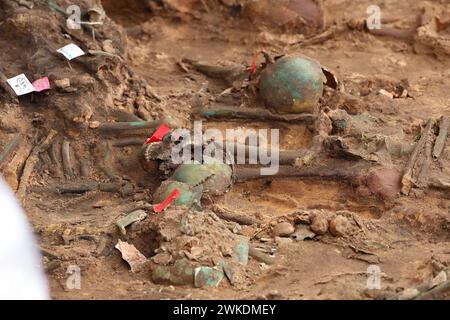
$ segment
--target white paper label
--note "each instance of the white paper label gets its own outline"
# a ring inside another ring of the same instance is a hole
[[[8,83],[12,88],[18,96],[24,95],[32,92],[35,91],[34,87],[24,74],[20,74],[20,75],[14,77],[7,80]]]
[[[76,58],[85,54],[81,48],[74,44],[69,44],[57,50],[57,52],[61,53],[63,55],[69,60]]]

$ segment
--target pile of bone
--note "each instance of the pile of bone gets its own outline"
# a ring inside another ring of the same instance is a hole
[[[279,238],[290,238],[296,241],[301,241],[314,238],[318,236],[322,236],[328,234],[328,233],[335,237],[346,237],[351,236],[360,230],[353,213],[346,210],[334,212],[322,210],[309,210],[299,212],[287,218],[281,218],[277,221],[272,223],[271,235],[276,239],[283,241]]]

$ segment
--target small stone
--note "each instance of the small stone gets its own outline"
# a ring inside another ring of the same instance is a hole
[[[337,215],[330,221],[329,225],[329,229],[331,234],[337,237],[344,236],[350,233],[350,228],[351,226],[349,220],[343,216],[339,215]]]
[[[174,262],[174,266],[159,266],[155,268],[152,272],[152,279],[154,283],[161,284],[185,285],[194,283],[194,270],[195,268],[192,263],[185,259],[181,259]]]
[[[394,94],[386,90],[382,89],[380,89],[379,92],[379,94],[386,96],[392,99],[394,98]]]
[[[167,265],[172,261],[172,257],[169,253],[165,252],[157,254],[151,258],[152,261],[157,264],[162,265]]]
[[[224,275],[225,275],[233,286],[238,286],[242,285],[245,281],[246,280],[245,269],[243,268],[239,265],[233,262],[226,262],[222,260],[217,264],[222,267]]]
[[[200,267],[195,269],[194,276],[194,285],[196,288],[211,287],[218,287],[218,286],[224,277],[224,274],[222,268],[214,267],[215,268],[207,267]]]
[[[399,300],[409,300],[413,299],[417,296],[418,296],[420,292],[417,289],[413,288],[406,288],[399,297]]]
[[[149,121],[153,120],[153,118],[150,113],[145,107],[141,106],[139,106],[136,111],[136,115],[143,119],[147,121]]]
[[[447,275],[445,271],[441,271],[437,276],[433,278],[430,284],[430,288],[436,287],[437,286],[447,281]]]
[[[98,121],[93,121],[89,123],[89,127],[92,129],[98,128],[100,126],[100,122]]]
[[[291,238],[275,237],[275,243],[279,246],[281,247],[284,246],[291,244],[293,242]]]
[[[199,258],[202,254],[203,252],[203,248],[201,247],[192,247],[190,251],[191,257],[193,257],[195,259]]]
[[[69,78],[63,78],[65,79],[61,79],[55,80],[55,84],[56,88],[61,89],[65,89],[71,86]]]
[[[146,96],[140,95],[137,97],[136,98],[134,103],[136,108],[137,108],[141,107],[146,108],[147,104],[147,101],[145,97]]]
[[[256,232],[255,231],[254,227],[250,226],[242,226],[241,230],[240,231],[240,235],[249,237],[254,236],[252,235]]]
[[[32,1],[22,0],[18,0],[20,1],[17,1],[19,5],[27,8],[31,10],[34,6],[34,2]]]
[[[399,60],[398,59],[397,64],[402,67],[406,67],[407,66],[407,62],[403,60]]]
[[[113,204],[111,200],[107,199],[102,199],[100,200],[95,202],[92,206],[92,208],[99,209],[99,208],[103,208],[108,206],[112,206]]]
[[[403,90],[399,96],[397,97],[402,98],[407,98],[408,96],[408,90],[404,89]]]
[[[115,49],[112,40],[107,39],[102,42],[102,47],[105,52],[113,54],[116,54],[116,50]]]
[[[328,220],[322,215],[316,215],[312,220],[311,226],[310,227],[313,232],[318,235],[324,235],[328,230]]]
[[[278,223],[273,229],[273,236],[276,237],[288,237],[295,232],[295,230],[291,223],[285,222],[280,222],[282,223]]]
[[[95,80],[92,76],[85,74],[81,75],[79,75],[71,77],[70,85],[74,85],[73,86],[86,88],[87,87],[93,87],[95,84]]]

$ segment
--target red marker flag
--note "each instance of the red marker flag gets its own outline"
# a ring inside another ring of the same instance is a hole
[[[151,137],[146,140],[145,144],[149,144],[153,142],[157,142],[162,141],[163,138],[170,130],[171,129],[164,124],[162,124],[153,134]]]
[[[250,80],[253,80],[254,74],[256,72],[257,64],[257,60],[258,58],[261,53],[262,52],[258,52],[254,57],[251,63],[250,72]]]
[[[154,205],[153,208],[156,213],[159,213],[163,211],[175,200],[180,196],[180,193],[178,189],[174,189],[172,192],[162,203]]]
[[[35,92],[39,92],[50,89],[50,85],[48,77],[44,77],[42,78],[37,80],[32,83]]]

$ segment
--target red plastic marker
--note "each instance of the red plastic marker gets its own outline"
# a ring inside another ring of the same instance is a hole
[[[153,142],[157,142],[162,141],[163,137],[170,131],[170,128],[164,124],[162,124],[154,133],[151,137],[146,140],[145,144],[149,144]]]
[[[175,200],[180,196],[180,193],[178,189],[174,189],[172,192],[162,203],[154,205],[153,208],[156,213],[159,213],[163,211]]]
[[[45,90],[49,90],[50,89],[50,85],[48,77],[44,77],[42,78],[37,80],[32,83],[33,88],[34,86],[34,91],[36,92],[40,92]]]
[[[250,71],[250,80],[253,80],[254,74],[256,70],[256,68],[257,60],[259,56],[261,53],[262,52],[258,52],[254,57],[251,64]]]

